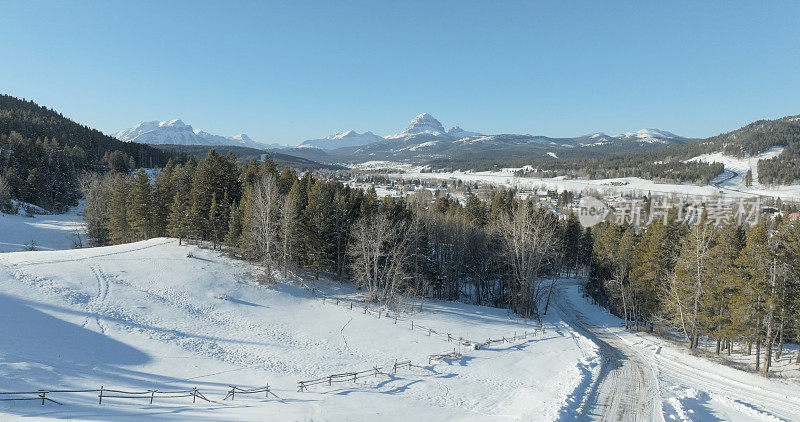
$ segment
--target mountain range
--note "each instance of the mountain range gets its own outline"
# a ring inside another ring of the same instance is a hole
[[[612,155],[627,152],[642,152],[685,143],[691,140],[669,132],[657,129],[646,129],[615,135],[608,135],[601,132],[570,138],[556,138],[538,135],[522,134],[485,134],[456,126],[446,129],[439,120],[426,112],[414,117],[403,131],[385,136],[380,136],[371,131],[360,133],[353,130],[341,131],[323,138],[306,140],[296,147],[257,143],[245,134],[222,136],[195,129],[179,119],[159,121],[142,122],[131,128],[119,131],[114,136],[121,141],[160,145],[184,145],[245,147],[282,152],[312,160],[330,163],[349,163],[376,160],[386,160],[423,163],[433,160],[464,158],[472,156],[491,157],[525,157],[550,159],[595,157]]]
[[[488,135],[463,129],[458,125],[446,130],[438,120],[428,113],[422,113],[413,118],[403,131],[382,137],[371,132],[359,133],[351,130],[330,135],[324,138],[307,140],[292,150],[292,154],[316,160],[343,162],[353,162],[375,160],[392,160],[422,163],[434,159],[451,159],[473,154],[478,154],[547,157],[551,159],[558,157],[580,157],[613,155],[621,152],[644,151],[685,143],[688,139],[669,132],[656,129],[644,129],[612,136],[600,132],[572,138],[560,138],[523,134],[502,134]]]
[[[113,136],[121,141],[160,145],[194,145],[217,146],[239,146],[263,149],[273,147],[280,147],[280,145],[274,144],[267,145],[253,141],[247,134],[228,136],[215,135],[201,130],[196,130],[179,119],[179,118],[166,121],[156,121],[142,122],[133,127],[118,132]]]

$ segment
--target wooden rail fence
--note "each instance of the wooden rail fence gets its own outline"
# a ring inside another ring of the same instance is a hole
[[[236,386],[230,385],[229,387],[231,388],[223,400],[226,400],[230,398],[232,402],[235,398],[235,394],[252,394],[265,393],[265,397],[267,398],[271,395],[280,400],[283,400],[278,396],[271,390],[269,385],[264,386],[250,389],[244,389]]]
[[[196,387],[189,390],[163,391],[159,390],[133,391],[110,389],[101,386],[101,389],[71,390],[43,389],[35,391],[7,392],[0,392],[0,401],[22,401],[41,400],[41,404],[44,405],[46,401],[61,405],[64,404],[48,396],[63,394],[86,393],[98,393],[98,405],[103,405],[103,399],[115,398],[116,399],[139,399],[148,400],[151,405],[156,398],[161,399],[169,399],[191,397],[194,404],[198,398],[207,402],[212,402],[202,394]]]
[[[488,347],[496,343],[501,343],[515,341],[519,339],[526,339],[530,336],[535,336],[540,330],[524,331],[523,334],[518,336],[516,332],[511,336],[504,336],[494,340],[490,338],[482,342],[475,341],[461,337],[456,338],[450,333],[437,330],[417,324],[413,321],[399,316],[396,312],[393,314],[387,310],[379,309],[370,309],[368,303],[364,302],[362,307],[362,303],[352,299],[326,295],[315,288],[303,285],[303,287],[311,290],[312,295],[321,299],[323,303],[329,303],[355,310],[354,304],[358,304],[358,309],[363,309],[363,313],[375,316],[379,319],[384,315],[396,324],[400,321],[409,322],[412,330],[417,330],[425,333],[429,336],[435,335],[449,342],[455,342],[464,347],[477,350],[483,347]],[[539,329],[544,332],[544,325]]]

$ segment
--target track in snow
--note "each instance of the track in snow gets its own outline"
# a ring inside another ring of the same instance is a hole
[[[591,340],[597,345],[601,360],[599,374],[587,391],[580,414],[584,419],[608,421],[646,421],[663,420],[661,409],[661,399],[655,374],[650,366],[635,350],[631,350],[620,338],[593,324],[582,314],[573,307],[561,292],[556,302],[566,323]]]

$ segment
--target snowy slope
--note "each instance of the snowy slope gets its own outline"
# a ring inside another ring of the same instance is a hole
[[[748,170],[752,172],[753,180],[754,184],[758,185],[758,161],[765,159],[770,159],[779,156],[783,151],[785,147],[777,146],[769,149],[760,154],[751,157],[743,158],[727,155],[721,152],[700,155],[686,161],[691,162],[720,163],[724,165],[725,172],[712,183],[724,180],[723,186],[739,185],[743,185],[743,179]]]
[[[117,132],[114,137],[125,142],[133,142],[151,144],[203,145],[216,145],[239,146],[257,148],[263,148],[267,146],[254,141],[245,134],[241,134],[227,137],[213,134],[200,130],[195,130],[180,119],[176,118],[168,121],[158,121],[142,122],[133,127]]]
[[[161,238],[127,245],[63,251],[0,254],[0,391],[34,391],[41,388],[89,389],[100,388],[181,390],[196,387],[214,402],[192,404],[190,399],[157,400],[152,406],[145,400],[106,399],[98,406],[96,393],[52,395],[66,404],[62,406],[32,402],[0,402],[0,420],[4,415],[105,420],[156,418],[240,420],[534,420],[554,420],[576,406],[569,396],[587,378],[592,344],[562,323],[559,315],[551,312],[543,335],[492,346],[481,350],[465,350],[462,357],[428,365],[428,355],[460,348],[444,338],[410,328],[409,320],[460,337],[483,339],[507,336],[534,328],[504,310],[442,302],[426,302],[424,313],[407,315],[399,323],[314,298],[310,291],[283,281],[271,289],[252,283],[252,267],[208,250],[177,245],[177,240]],[[398,373],[297,392],[297,381],[390,364],[408,359],[424,368],[400,369]],[[234,402],[222,401],[229,384],[252,387],[268,383],[283,401],[257,396],[237,397]],[[341,285],[319,282],[314,289],[345,297],[355,293]]]

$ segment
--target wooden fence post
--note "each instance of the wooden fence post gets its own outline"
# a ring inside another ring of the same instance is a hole
[[[150,402],[149,404],[153,405],[154,394],[156,390],[150,390],[151,394]]]
[[[104,387],[102,385],[100,390],[99,397],[99,403],[101,406],[102,402],[103,392]]]
[[[192,391],[193,401],[194,404],[196,401],[197,393],[198,395],[197,387],[194,387]]]
[[[412,319],[411,324],[411,328],[413,331],[414,327],[414,323]]]

